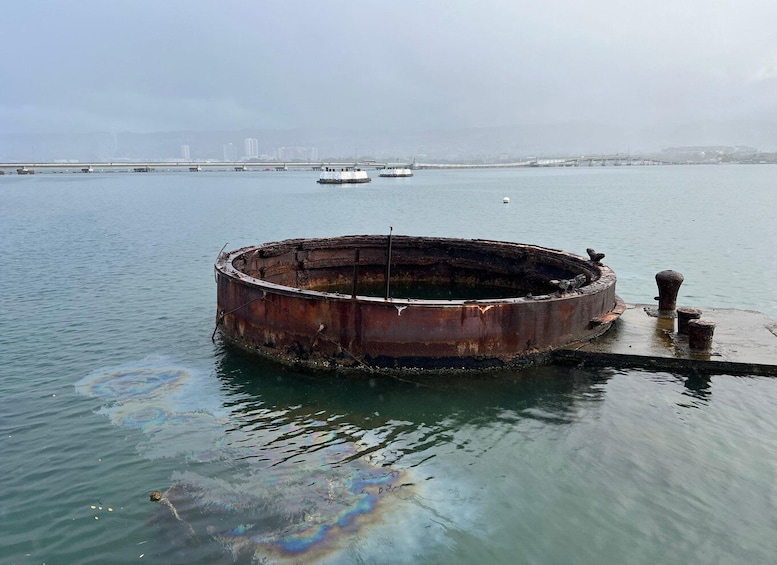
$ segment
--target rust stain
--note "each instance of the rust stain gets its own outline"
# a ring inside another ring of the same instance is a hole
[[[477,240],[392,236],[390,296],[386,299],[386,236],[346,236],[335,238],[288,240],[221,253],[216,264],[219,330],[225,339],[280,361],[316,367],[425,368],[498,365],[601,334],[619,315],[614,273],[603,264],[561,251],[517,243]],[[579,281],[573,288],[558,281]]]

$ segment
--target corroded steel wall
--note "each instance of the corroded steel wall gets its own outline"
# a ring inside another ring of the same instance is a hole
[[[357,296],[307,290],[311,278],[343,277],[345,283],[353,270],[353,243],[365,249],[358,268],[374,277],[380,252],[371,246],[372,239],[335,238],[324,240],[294,240],[290,250],[247,248],[222,255],[216,265],[218,292],[217,325],[227,340],[285,362],[327,367],[335,365],[380,367],[463,368],[509,363],[575,341],[587,339],[604,331],[618,315],[614,273],[609,268],[563,252],[513,244],[517,255],[530,251],[530,260],[514,268],[528,277],[548,277],[547,273],[585,273],[590,282],[572,292],[489,300],[426,300]],[[474,260],[496,247],[497,259],[491,264],[482,264],[483,273],[505,270],[497,264],[505,261],[505,250],[499,242],[475,242],[479,251]],[[420,238],[428,248],[420,256],[432,263],[441,259],[439,244],[455,240]],[[297,249],[299,242],[312,243],[311,250]],[[407,266],[415,261],[399,247]],[[410,238],[405,243],[412,247]]]

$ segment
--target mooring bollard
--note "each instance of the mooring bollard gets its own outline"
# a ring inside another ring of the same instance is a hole
[[[693,319],[688,321],[689,348],[695,350],[707,350],[712,346],[715,323],[705,320]]]
[[[676,301],[679,289],[684,279],[681,273],[671,270],[666,270],[660,272],[655,275],[659,293],[657,299],[659,302],[658,310],[660,315],[669,315],[673,316],[676,308]]]
[[[678,334],[687,335],[688,333],[688,321],[695,319],[699,319],[702,313],[700,309],[688,307],[677,308],[677,315],[678,321],[677,330]]]

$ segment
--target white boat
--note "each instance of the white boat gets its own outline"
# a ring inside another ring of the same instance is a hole
[[[410,177],[414,175],[411,169],[406,167],[385,167],[380,170],[379,177]]]
[[[333,168],[335,167],[324,167],[317,182],[321,184],[339,184],[362,183],[370,182],[371,180],[366,171],[353,167]]]

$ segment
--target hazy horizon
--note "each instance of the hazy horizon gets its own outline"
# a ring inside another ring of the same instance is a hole
[[[698,1],[641,3],[598,0],[549,4],[520,1],[449,2],[440,7],[430,2],[350,3],[341,1],[264,3],[187,1],[77,2],[34,0],[5,6],[6,25],[0,44],[12,63],[0,91],[0,152],[8,153],[20,140],[102,133],[149,134],[153,132],[318,132],[323,137],[346,133],[332,148],[386,138],[386,151],[422,151],[425,139],[460,135],[477,143],[477,133],[509,129],[532,137],[503,151],[595,151],[656,150],[669,145],[752,145],[769,151],[777,147],[777,34],[773,32],[777,3],[757,0],[721,5]],[[299,138],[291,143],[321,142]]]

